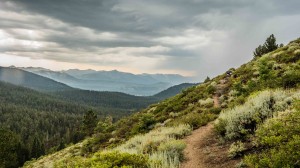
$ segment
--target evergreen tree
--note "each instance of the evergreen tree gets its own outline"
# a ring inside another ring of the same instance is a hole
[[[61,140],[59,146],[58,145],[58,150],[64,149],[65,148],[65,144],[64,140]]]
[[[279,47],[281,47],[284,45],[282,44],[278,45],[276,42],[276,39],[274,35],[272,33],[266,40],[264,44],[262,45],[260,45],[255,49],[254,54],[253,52],[255,58],[258,57],[260,57],[265,54],[271,52],[275,50]]]
[[[17,147],[18,151],[17,149],[18,161],[20,166],[24,164],[26,161],[30,159],[30,155],[29,157],[30,153],[28,152],[30,152],[26,146],[20,142],[19,142]]]
[[[204,81],[204,83],[211,81],[210,80],[210,79],[207,75],[207,77]]]
[[[10,167],[17,167],[19,166],[18,159],[18,145],[20,141],[19,140],[17,136],[12,132],[8,130],[2,129],[0,127],[0,166],[1,168]]]
[[[91,110],[90,110],[84,115],[83,122],[83,130],[84,134],[89,136],[93,134],[94,130],[97,125],[97,115]]]
[[[254,53],[254,57],[260,57],[264,54],[265,54],[267,50],[266,49],[264,45],[260,45],[255,49]]]
[[[42,142],[41,144],[40,138],[39,140],[36,136],[33,141],[32,147],[31,150],[31,157],[33,158],[37,158],[44,154],[45,154],[44,144]]]
[[[265,41],[264,46],[266,50],[266,52],[270,52],[276,50],[278,48],[278,44],[276,43],[276,39],[274,35],[272,34],[266,39],[266,43]]]

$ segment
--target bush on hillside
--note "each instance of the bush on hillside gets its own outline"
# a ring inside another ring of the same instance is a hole
[[[142,114],[139,118],[139,122],[134,125],[132,129],[132,134],[142,133],[146,133],[147,132],[153,128],[155,123],[156,123],[156,121],[153,114],[149,113],[144,113],[146,114]]]
[[[287,109],[290,105],[293,97],[300,97],[299,93],[292,94],[286,91],[276,90],[278,91],[265,91],[257,93],[254,95],[250,96],[245,104],[222,112],[217,120],[215,124],[215,129],[218,133],[226,138],[226,139],[231,140],[240,138],[244,138],[253,133],[255,130],[258,124],[262,123],[266,119],[272,117],[274,113]]]
[[[209,85],[206,90],[207,93],[211,95],[212,93],[213,95],[216,90],[215,86],[211,85]]]
[[[216,115],[211,113],[199,113],[191,112],[187,114],[170,123],[170,125],[175,125],[173,126],[180,124],[188,124],[193,127],[193,129],[199,128],[201,126],[205,125],[209,122],[214,120],[216,117]]]
[[[284,88],[293,88],[300,84],[300,71],[296,71],[297,70],[293,71],[289,71],[288,73],[284,73],[286,74],[282,77],[282,84]]]
[[[107,168],[126,167],[132,167],[147,168],[147,163],[148,159],[146,156],[139,154],[135,154],[123,153],[115,151],[113,152],[102,152],[96,153],[92,159],[91,165],[94,167],[100,167]]]
[[[242,152],[244,152],[246,150],[245,145],[240,141],[236,141],[238,142],[234,142],[233,145],[232,143],[228,152],[229,159],[230,158],[234,158],[238,156],[242,156]]]
[[[185,149],[186,145],[183,141],[179,140],[170,140],[172,141],[168,141],[159,145],[158,149],[159,150],[157,151],[164,152],[172,158],[178,157],[179,155],[179,160],[183,161],[183,150]]]
[[[267,121],[256,131],[257,143],[259,147],[263,149],[263,150],[257,153],[252,154],[245,157],[244,162],[250,167],[258,167],[256,168],[265,167],[300,167],[300,163],[299,161],[300,155],[299,151],[300,145],[300,135],[299,137],[300,129],[300,100],[294,105],[297,105],[296,110],[292,111],[287,111],[278,116]]]
[[[296,63],[300,58],[300,53],[296,52],[295,54],[291,53],[283,53],[278,55],[277,54],[275,58],[278,63]]]
[[[213,106],[214,104],[214,100],[212,98],[208,98],[204,100],[202,99],[201,98],[198,102],[200,105],[201,106],[208,108]]]

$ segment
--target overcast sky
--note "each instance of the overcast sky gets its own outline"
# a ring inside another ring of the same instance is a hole
[[[252,59],[252,52],[256,46],[263,42],[272,32],[277,38],[278,43],[285,43],[300,37],[300,0],[164,0],[0,0],[0,66],[14,65],[19,66],[38,66],[57,70],[73,68],[85,69],[110,70],[116,69],[122,71],[137,73],[174,73],[197,76],[199,81],[208,76],[214,76],[232,67],[236,67]]]

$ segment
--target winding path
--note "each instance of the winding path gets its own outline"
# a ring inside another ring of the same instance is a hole
[[[236,160],[231,160],[227,158],[227,153],[229,146],[225,144],[221,145],[214,134],[213,129],[213,124],[209,122],[209,124],[193,131],[192,135],[188,136],[184,139],[187,145],[186,149],[184,151],[185,161],[181,164],[180,168],[230,168],[234,167],[240,161]]]
[[[201,127],[193,132],[192,135],[188,136],[185,140],[187,146],[184,151],[184,155],[186,159],[186,160],[181,166],[181,168],[205,168],[205,164],[203,159],[204,155],[203,149],[205,149],[204,143],[205,145],[206,138],[211,131],[213,126],[212,124],[208,124],[208,125]]]

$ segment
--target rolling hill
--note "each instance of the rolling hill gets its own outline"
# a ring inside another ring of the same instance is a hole
[[[11,67],[0,67],[0,81],[6,82],[25,87],[40,91],[45,91],[49,92],[54,91],[71,90],[72,88],[62,83],[57,82],[51,79],[37,75],[36,74],[21,70],[17,68]]]
[[[148,105],[156,102],[161,100],[155,97],[149,97],[135,96],[123,93],[117,92],[104,92],[83,90],[77,89],[73,89],[75,90],[63,91],[53,92],[52,94],[62,99],[70,101],[88,105],[99,108],[109,108],[113,109],[111,111],[117,110],[117,109],[125,111],[126,110],[133,112],[140,109],[147,107]]]
[[[64,84],[42,76],[29,72],[21,70],[17,68],[11,67],[0,67],[0,81],[1,81],[28,88],[38,91],[44,92],[52,96],[62,100],[66,100],[81,104],[89,105],[98,108],[105,113],[109,113],[113,115],[114,113],[118,113],[122,116],[121,112],[124,112],[126,114],[145,107],[148,105],[158,101],[160,99],[153,97],[146,97],[134,96],[122,93],[116,92],[103,92],[84,90],[76,89],[68,86]],[[34,70],[39,72],[47,70],[40,68],[33,68],[30,70]],[[50,73],[58,74],[59,72],[50,71]],[[69,76],[69,78],[74,79],[73,77]],[[65,74],[61,76],[66,77]]]
[[[122,111],[125,115],[132,112],[145,107],[160,100],[162,100],[175,94],[180,93],[184,86],[190,86],[185,84],[170,88],[171,90],[167,90],[158,94],[154,96],[145,97],[141,96],[135,96],[123,93],[117,92],[104,92],[85,90],[76,89],[48,78],[12,67],[4,68],[6,67],[0,67],[0,81],[7,82],[12,84],[21,86],[33,89],[39,91],[45,92],[53,97],[63,100],[71,101],[75,103],[83,104],[99,108],[102,112],[113,115],[119,113],[123,117]],[[45,69],[41,68],[32,68],[29,70],[36,72],[48,72],[49,74],[53,74],[62,76],[62,78],[68,77],[70,79],[75,79],[74,77],[63,74],[59,72],[49,71]]]
[[[169,88],[158,93],[152,96],[155,97],[161,100],[168,99],[166,98],[172,97],[182,92],[183,90],[196,85],[198,84],[188,83],[181,83],[183,84],[176,85]]]
[[[180,162],[184,161],[183,150],[187,144],[181,139],[190,134],[195,135],[194,130],[213,121],[205,130],[210,133],[203,146],[188,149],[197,150],[203,156],[200,160],[203,167],[233,167],[237,166],[260,167],[300,167],[298,150],[299,140],[299,106],[300,96],[299,92],[300,82],[300,38],[282,47],[254,59],[236,69],[232,68],[226,72],[204,83],[188,88],[181,93],[173,97],[152,105],[145,109],[128,117],[122,119],[115,123],[105,122],[94,130],[101,130],[101,132],[95,131],[93,136],[80,143],[44,157],[36,161],[28,162],[25,167],[62,167],[94,167],[101,166],[106,168],[115,166],[120,167],[124,166],[141,167],[161,167],[168,168],[179,167]]]

